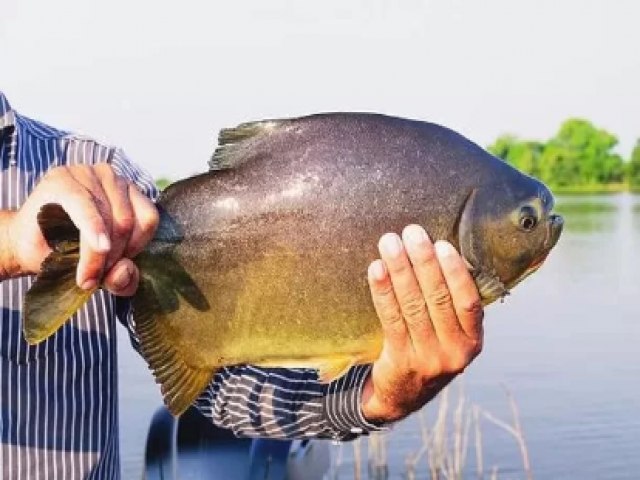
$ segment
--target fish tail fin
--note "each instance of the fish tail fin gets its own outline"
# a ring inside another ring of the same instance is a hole
[[[134,330],[138,338],[141,352],[161,389],[165,404],[170,412],[177,416],[184,412],[197,398],[211,381],[214,371],[209,368],[205,369],[195,367],[187,363],[182,354],[170,340],[171,336],[170,327],[163,315],[163,311],[170,311],[177,308],[177,296],[171,290],[168,278],[154,274],[153,268],[146,268],[141,277],[140,284],[133,300],[133,310]]]
[[[76,271],[79,258],[79,231],[59,204],[46,204],[41,209],[37,217],[38,223],[47,242],[53,251],[42,263],[41,270],[32,286],[26,294],[23,312],[23,331],[25,339],[29,344],[37,344],[51,335],[83,305],[95,290],[84,290],[76,285]]]
[[[279,120],[265,120],[259,121],[243,123],[233,128],[225,128],[219,131],[218,142],[219,146],[216,149],[209,162],[210,171],[221,170],[234,167],[238,165],[242,159],[247,157],[245,154],[253,144],[252,140],[256,140],[259,137],[272,131],[285,121]]]

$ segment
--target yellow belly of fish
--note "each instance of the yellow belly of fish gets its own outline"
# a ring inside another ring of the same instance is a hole
[[[202,287],[212,308],[207,317],[185,302],[167,319],[179,340],[179,350],[199,367],[206,365],[213,369],[224,365],[249,364],[268,366],[318,368],[322,380],[328,381],[341,375],[353,364],[373,362],[379,354],[382,344],[382,335],[378,320],[372,306],[364,273],[359,280],[338,260],[314,259],[315,269],[300,269],[300,259],[291,255],[280,254],[267,256],[257,261],[206,278]]]
[[[382,349],[382,332],[372,304],[366,278],[367,259],[354,259],[353,252],[311,252],[309,258],[301,258],[283,249],[243,263],[222,258],[214,269],[211,262],[200,262],[188,252],[178,260],[206,300],[208,307],[204,309],[178,295],[178,305],[170,304],[162,312],[138,313],[136,330],[140,336],[142,352],[161,386],[165,401],[172,413],[181,413],[202,391],[216,370],[223,366],[247,364],[269,367],[304,367],[317,369],[322,382],[328,382],[343,375],[352,365],[373,362]],[[153,288],[153,276],[148,276],[141,289],[152,288],[156,295],[163,289]]]

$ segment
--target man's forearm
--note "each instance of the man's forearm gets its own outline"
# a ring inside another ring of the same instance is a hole
[[[10,234],[10,229],[11,221],[15,215],[15,211],[7,210],[0,210],[0,281],[16,276],[20,273],[20,268],[14,256]]]

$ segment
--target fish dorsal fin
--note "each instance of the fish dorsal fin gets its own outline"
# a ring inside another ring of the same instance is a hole
[[[256,140],[268,134],[279,126],[283,122],[278,120],[266,120],[243,123],[233,128],[224,128],[219,132],[218,141],[218,145],[209,162],[209,170],[212,171],[222,170],[235,167],[241,163],[245,152],[254,144]]]

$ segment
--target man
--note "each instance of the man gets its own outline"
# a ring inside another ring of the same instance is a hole
[[[101,145],[91,139],[71,135],[17,114],[0,91],[0,299],[2,310],[0,325],[0,462],[3,478],[119,478],[115,321],[116,317],[131,331],[128,296],[137,289],[139,273],[131,260],[152,237],[159,218],[152,201],[157,193],[151,178],[127,159],[122,151]],[[346,376],[328,385],[319,384],[315,371],[299,369],[262,369],[246,365],[220,370],[195,405],[216,424],[233,430],[237,435],[350,439],[402,418],[429,401],[480,352],[482,340],[482,308],[477,291],[463,261],[450,244],[439,242],[434,246],[419,226],[408,226],[401,236],[386,233],[380,240],[381,259],[369,265],[369,280],[372,298],[385,335],[383,352],[373,366],[355,366]],[[106,287],[95,294],[85,307],[48,340],[36,346],[29,346],[22,337],[21,313],[22,299],[49,250],[38,227],[36,217],[41,205],[52,202],[61,204],[82,232],[77,282],[81,288],[90,288],[100,281]]]

